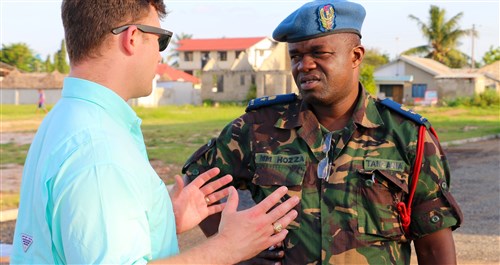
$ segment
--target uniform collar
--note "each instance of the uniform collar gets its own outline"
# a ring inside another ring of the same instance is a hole
[[[141,121],[131,107],[127,103],[127,102],[112,90],[99,84],[83,79],[71,77],[66,77],[64,80],[64,85],[62,93],[62,98],[75,98],[91,102],[101,107],[121,124],[131,130],[133,127],[140,126]]]

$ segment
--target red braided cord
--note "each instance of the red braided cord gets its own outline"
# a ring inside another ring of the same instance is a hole
[[[411,219],[412,203],[419,177],[420,171],[422,166],[422,162],[424,150],[425,126],[420,126],[419,131],[417,145],[417,151],[416,158],[414,166],[413,175],[411,181],[411,185],[409,188],[409,196],[407,204],[403,202],[399,202],[397,205],[397,209],[400,214],[401,219],[403,228],[406,234],[409,235],[409,230]],[[431,132],[437,136],[433,128],[431,126]]]

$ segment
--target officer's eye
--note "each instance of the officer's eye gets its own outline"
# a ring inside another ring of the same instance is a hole
[[[302,59],[302,55],[298,54],[292,54],[291,53],[290,58],[293,62],[297,62],[301,60]]]
[[[323,51],[316,51],[311,53],[312,57],[318,59],[326,59],[335,53],[331,52]]]

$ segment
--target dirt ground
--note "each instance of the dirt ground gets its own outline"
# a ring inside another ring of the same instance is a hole
[[[489,140],[447,147],[445,149],[452,171],[451,190],[462,209],[464,216],[464,224],[454,233],[458,262],[460,264],[500,264],[500,208],[498,207],[500,200],[500,139]],[[13,191],[19,191],[20,182],[22,173],[22,165],[2,165],[0,171],[2,192]],[[181,251],[189,248],[205,239],[198,227],[180,236],[179,241]],[[15,221],[0,222],[0,242],[10,244],[12,241],[12,237]],[[1,142],[31,142],[32,134],[2,133]],[[179,172],[179,169],[164,164],[160,161],[151,161],[154,167],[163,179],[169,178],[173,172]],[[243,205],[251,205],[249,195],[241,192],[240,198]],[[416,264],[415,257],[411,264]]]

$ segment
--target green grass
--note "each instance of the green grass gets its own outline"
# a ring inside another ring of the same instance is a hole
[[[498,106],[496,107],[481,108],[477,107],[456,107],[452,108],[448,107],[436,107],[420,109],[417,111],[429,120],[438,133],[439,137],[442,142],[464,139],[483,136],[500,133],[500,110]]]
[[[211,138],[217,136],[222,128],[229,122],[244,112],[244,106],[232,106],[206,107],[185,105],[187,106],[165,106],[157,108],[148,108],[138,107],[134,108],[143,121],[142,128],[150,159],[158,159],[168,164],[172,164],[180,167],[189,156],[200,146],[205,143]],[[475,107],[438,107],[424,108],[420,107],[415,110],[430,120],[436,130],[442,142],[500,133],[500,113],[498,107],[481,108]],[[0,117],[5,124],[14,123],[19,123],[20,125],[15,124],[9,128],[14,131],[34,131],[45,114],[35,114],[33,106],[18,106],[4,105]],[[1,153],[2,160],[0,164],[12,163],[23,164],[29,145],[18,145],[10,143],[1,145]]]
[[[143,121],[142,128],[150,160],[160,160],[179,169],[192,153],[211,138],[216,137],[227,123],[244,113],[244,106],[236,106],[204,107],[184,106],[166,106],[157,108],[144,108],[138,107],[134,108]],[[498,107],[483,108],[471,107],[441,107],[423,108],[419,107],[416,111],[430,120],[433,126],[437,131],[441,142],[495,134],[500,134],[500,113]],[[45,114],[35,112],[36,106],[22,106],[2,105],[0,115],[2,131],[35,131]],[[29,145],[20,145],[12,143],[0,144],[0,164],[16,163],[22,165],[25,159]],[[0,208],[5,209],[17,207],[19,200],[18,194],[1,192]],[[181,172],[171,172],[176,174]]]
[[[17,193],[5,192],[1,192],[0,195],[0,209],[1,211],[9,209],[13,209],[18,208],[19,204],[19,194]]]
[[[8,143],[6,144],[0,144],[0,154],[1,162],[0,164],[11,164],[11,163],[23,165],[30,145],[28,144],[21,145],[12,143]]]

